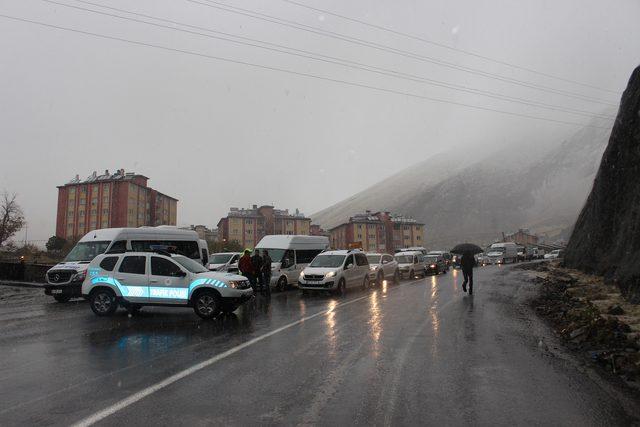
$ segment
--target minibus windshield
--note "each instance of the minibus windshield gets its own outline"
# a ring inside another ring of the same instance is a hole
[[[64,260],[64,262],[68,262],[91,261],[97,256],[104,253],[108,247],[111,242],[109,241],[92,241],[88,242],[81,242],[77,243],[75,247],[71,251]]]

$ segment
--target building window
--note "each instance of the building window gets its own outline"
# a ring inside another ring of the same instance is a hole
[[[81,205],[86,205],[86,198],[80,198],[79,203]]]

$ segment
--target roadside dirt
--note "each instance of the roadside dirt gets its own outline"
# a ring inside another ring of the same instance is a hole
[[[534,263],[524,264],[516,268],[526,270],[531,280],[541,285],[539,296],[531,302],[534,310],[551,324],[555,332],[563,341],[567,347],[608,371],[618,376],[631,387],[640,390],[640,305],[632,304],[625,300],[618,288],[614,285],[605,283],[601,277],[588,275],[578,271],[561,267],[556,261],[552,263]]]

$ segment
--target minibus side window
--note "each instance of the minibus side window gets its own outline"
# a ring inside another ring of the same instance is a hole
[[[106,253],[109,254],[114,254],[125,253],[126,251],[126,240],[121,240],[113,243]]]

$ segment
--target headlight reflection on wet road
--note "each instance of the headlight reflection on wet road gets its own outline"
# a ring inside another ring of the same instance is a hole
[[[439,292],[438,281],[436,280],[436,276],[431,276],[431,301],[429,310],[429,314],[431,318],[431,323],[434,335],[437,338],[439,330],[438,304],[439,300]],[[435,346],[435,341],[433,345]],[[435,352],[435,348],[433,349]]]
[[[337,339],[335,327],[336,327],[335,313],[335,309],[339,303],[335,300],[332,300],[328,306],[328,311],[325,322],[327,326],[327,335],[329,343],[329,356],[336,356]]]
[[[370,333],[373,340],[373,356],[376,357],[379,355],[379,343],[380,337],[382,330],[382,318],[380,310],[378,291],[376,290],[371,294],[369,307],[370,313],[370,319],[368,323],[370,327]]]

